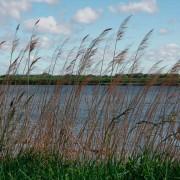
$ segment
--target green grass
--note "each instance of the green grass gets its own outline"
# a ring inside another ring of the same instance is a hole
[[[71,161],[63,160],[56,155],[52,155],[34,154],[29,153],[17,157],[12,159],[7,157],[0,161],[0,179],[3,180],[18,179],[16,180],[31,179],[48,179],[79,179],[91,179],[95,180],[96,179],[100,180],[109,179],[130,179],[134,180],[149,179],[155,180],[172,179],[180,179],[180,165],[178,162],[174,162],[167,160],[162,161],[159,156],[153,157],[153,158],[147,155],[142,155],[138,157],[121,162],[113,161],[102,162],[92,161],[81,162],[79,161]]]
[[[126,74],[116,75],[112,78],[109,76],[84,75],[76,76],[78,75],[52,75],[44,74],[46,75],[41,74],[37,75],[30,75],[29,78],[29,84],[36,85],[47,85],[49,84],[56,85],[57,83],[58,82],[62,84],[76,84],[81,83],[85,81],[89,84],[110,84],[112,79],[116,81],[119,84],[125,84],[123,85],[132,84],[145,85],[152,81],[153,79],[157,77],[155,84],[156,85],[160,85],[167,81],[167,80],[171,75],[171,85],[176,85],[180,84],[180,75],[176,74],[172,75],[172,74],[168,76],[167,74],[141,74],[136,73],[138,74]],[[27,80],[27,76],[23,75],[13,75],[8,77],[8,78],[9,84],[19,84],[26,85],[28,81]],[[0,84],[3,84],[4,81],[7,77],[5,76],[0,76]],[[173,78],[173,83],[172,81]]]

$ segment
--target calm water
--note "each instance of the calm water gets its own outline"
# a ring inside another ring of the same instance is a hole
[[[121,113],[129,107],[133,108],[133,111],[140,111],[139,119],[140,117],[143,121],[148,109],[149,109],[156,104],[155,114],[154,115],[158,119],[167,114],[174,113],[178,114],[179,118],[180,104],[180,88],[177,86],[170,86],[172,87],[165,86],[161,87],[159,86],[155,86],[151,87],[143,98],[141,96],[145,90],[145,87],[141,86],[132,86],[117,86],[113,91],[115,95],[111,97],[111,105],[115,108],[112,108],[112,116],[115,116]],[[77,86],[72,86],[70,85],[64,86],[57,90],[56,87],[57,86],[41,85],[36,86],[32,85],[28,87],[26,86],[13,86],[7,91],[5,86],[0,86],[0,90],[6,92],[7,98],[9,103],[20,93],[24,92],[24,98],[27,98],[27,94],[32,97],[31,103],[32,111],[31,118],[35,120],[40,114],[42,101],[43,101],[44,93],[48,93],[46,95],[47,99],[50,99],[54,93],[56,89],[56,93],[60,95],[57,98],[60,107],[66,107],[66,103],[68,99],[70,94],[74,88],[77,88]],[[79,109],[78,118],[82,120],[87,118],[88,114],[93,103],[97,104],[97,99],[103,99],[96,107],[96,111],[101,111],[103,103],[106,99],[108,92],[108,86],[99,86],[93,85],[95,86],[87,86],[82,89],[80,94],[81,96],[80,103],[78,109]],[[136,102],[139,97],[141,99]],[[141,106],[141,110],[137,109]],[[134,106],[130,104],[134,104]]]

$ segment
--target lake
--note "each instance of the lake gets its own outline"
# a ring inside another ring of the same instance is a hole
[[[66,108],[68,104],[67,103],[74,92],[75,97],[72,98],[77,101],[78,96],[78,105],[77,103],[78,114],[77,118],[80,120],[86,119],[89,115],[89,114],[93,109],[100,112],[99,118],[102,118],[104,113],[102,109],[103,104],[107,103],[107,98],[109,98],[109,105],[112,105],[111,112],[111,116],[113,117],[124,112],[127,108],[132,108],[133,114],[129,115],[130,120],[136,121],[145,120],[146,120],[147,112],[151,110],[155,112],[154,113],[152,119],[160,120],[163,116],[179,112],[180,97],[180,90],[178,86],[153,86],[147,89],[146,87],[142,86],[133,86],[129,85],[125,86],[117,86],[110,89],[109,86],[100,86],[94,85],[82,86],[80,89],[78,86],[66,85],[61,86],[45,85],[14,86],[12,85],[7,90],[5,85],[0,87],[1,92],[5,91],[9,103],[19,95],[24,92],[23,99],[27,98],[27,95],[32,96],[30,105],[32,109],[31,112],[31,119],[33,120],[37,119],[41,112],[42,108],[42,103],[48,103],[48,100],[52,99],[53,95],[56,94],[56,103],[58,102],[60,109]],[[73,99],[71,99],[71,103],[74,104]],[[45,102],[44,97],[46,97],[46,102]],[[153,106],[155,109],[153,110]]]
[[[177,129],[180,125],[180,90],[178,86],[152,86],[150,87],[129,85],[127,86],[107,86],[87,85],[83,86],[65,85],[60,86],[44,85],[34,85],[26,86],[0,86],[1,117],[5,119],[4,124],[8,121],[8,117],[14,117],[11,120],[16,126],[15,134],[24,127],[23,123],[28,119],[30,124],[26,125],[29,132],[35,139],[36,135],[35,129],[37,126],[38,132],[44,129],[46,133],[48,126],[53,127],[53,131],[54,135],[59,134],[62,130],[67,128],[69,132],[79,137],[83,128],[83,137],[85,141],[87,135],[94,131],[93,134],[101,139],[106,127],[110,126],[110,131],[122,137],[128,133],[128,141],[127,148],[129,149],[134,141],[134,137],[143,136],[140,145],[146,144],[146,139],[155,138],[157,139],[152,142],[160,142],[176,133]],[[179,141],[175,141],[174,144],[178,147],[180,146]]]

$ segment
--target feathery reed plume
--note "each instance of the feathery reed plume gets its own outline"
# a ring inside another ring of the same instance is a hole
[[[68,53],[65,59],[64,66],[63,64],[62,71],[62,75],[65,71],[65,73],[69,71],[70,70],[70,66],[69,68],[68,62],[74,52],[75,48],[74,46]]]
[[[125,160],[131,157],[144,153],[148,149],[152,154],[156,152],[160,152],[164,158],[168,153],[168,157],[179,158],[177,149],[179,143],[179,61],[164,74],[160,74],[164,70],[159,61],[150,68],[149,74],[141,74],[136,72],[145,49],[146,49],[152,30],[145,36],[138,47],[132,62],[129,61],[130,46],[121,50],[117,50],[117,43],[123,38],[129,20],[132,16],[128,16],[122,23],[116,35],[115,50],[113,47],[112,56],[106,63],[107,50],[110,48],[108,33],[111,32],[111,27],[106,29],[86,46],[89,35],[85,36],[81,41],[77,49],[71,49],[62,60],[63,63],[60,74],[57,75],[58,61],[64,53],[64,48],[68,41],[68,38],[58,46],[52,56],[47,72],[42,75],[33,75],[33,69],[41,58],[38,54],[39,51],[38,46],[40,40],[36,35],[36,30],[39,20],[35,22],[29,44],[17,53],[18,48],[15,42],[11,51],[12,56],[8,71],[8,78],[13,81],[8,81],[7,75],[1,76],[0,79],[5,85],[0,86],[0,159],[7,155],[14,156],[28,151],[35,152],[56,153],[64,159],[73,160],[111,160],[116,159]],[[101,47],[100,43],[105,41],[103,48],[102,55],[95,63],[93,59]],[[84,75],[90,72],[94,71],[94,66],[101,75]],[[28,84],[28,91],[26,91],[26,86],[10,86],[17,83]],[[47,84],[47,86],[29,86],[30,82],[34,82],[38,84]],[[132,86],[127,83],[133,82],[136,86]],[[0,46],[1,48],[5,42],[1,41]],[[19,29],[19,26],[17,26],[15,35]],[[125,75],[121,72],[131,72]],[[95,82],[96,85],[88,86]],[[56,86],[48,86],[53,83]],[[120,84],[125,82],[126,86]],[[111,74],[108,77],[109,69]],[[70,87],[63,84],[70,84]],[[162,86],[152,86],[157,84]],[[174,84],[178,86],[169,86]],[[16,35],[14,39],[18,39]],[[22,71],[22,75],[18,74]],[[141,86],[137,86],[139,82]]]
[[[86,68],[89,68],[91,66],[92,58],[96,53],[97,51],[97,47],[99,44],[112,29],[113,28],[108,28],[104,30],[103,30],[101,34],[91,42],[89,46],[86,50],[83,56],[80,60],[79,66],[78,75],[82,74],[85,69],[86,71]]]
[[[180,60],[178,60],[173,66],[171,69],[171,72],[169,73],[179,73],[180,71]]]
[[[134,57],[133,62],[131,69],[130,74],[134,73],[137,69],[136,69],[138,65],[139,60],[140,60],[143,55],[144,51],[148,46],[148,41],[153,32],[153,29],[148,32],[140,43]]]
[[[80,44],[76,55],[74,59],[70,62],[69,69],[71,69],[72,72],[70,73],[73,74],[74,73],[74,69],[76,65],[76,63],[79,57],[83,54],[84,54],[85,49],[84,48],[84,44],[87,39],[89,36],[90,35],[87,35],[82,39]]]
[[[132,15],[131,15],[127,17],[121,24],[117,32],[116,39],[118,41],[119,41],[123,38],[126,28],[127,30],[127,25],[129,21],[132,17]]]
[[[0,41],[0,49],[3,45],[4,43],[5,45],[6,41],[2,41],[1,43]]]
[[[26,65],[27,67],[27,73],[26,73],[28,77],[28,85],[29,83],[29,75],[30,71],[31,57],[32,53],[36,48],[39,40],[36,36],[35,31],[39,22],[39,20],[35,22],[33,28],[29,43],[28,42],[27,48],[28,54],[28,58],[26,62],[24,70],[25,68],[26,70]]]
[[[121,24],[117,32],[116,37],[114,50],[113,55],[112,62],[111,77],[112,80],[112,76],[114,71],[114,59],[116,55],[116,52],[118,41],[122,40],[123,37],[125,33],[126,28],[127,30],[127,25],[132,16],[133,15],[131,15],[127,17]]]
[[[52,57],[51,63],[50,66],[48,73],[50,74],[54,74],[55,68],[58,60],[61,56],[63,51],[64,46],[66,45],[69,40],[69,38],[66,38],[59,47],[57,47]],[[53,60],[54,58],[54,62]]]
[[[31,63],[27,72],[27,74],[31,74],[30,73],[33,69],[34,65],[42,58],[40,57],[36,57],[38,58],[33,59]]]
[[[113,61],[114,65],[114,69],[115,67],[116,66],[117,66],[116,71],[116,75],[118,72],[118,70],[120,66],[125,60],[127,56],[129,51],[129,47],[126,48],[119,53],[114,59],[114,63]]]
[[[14,35],[14,39],[13,39],[11,51],[10,56],[10,66],[12,62],[13,55],[19,43],[19,39],[17,38],[17,34],[19,30],[20,26],[20,24],[18,24],[16,28],[15,34]]]
[[[102,74],[104,63],[106,52],[106,51],[108,48],[108,39],[105,45],[102,58],[101,63],[102,61],[100,71],[100,77]]]

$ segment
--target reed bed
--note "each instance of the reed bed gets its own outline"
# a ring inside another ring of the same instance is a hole
[[[180,154],[180,142],[179,86],[171,87],[170,85],[179,80],[173,78],[175,74],[179,74],[180,66],[179,61],[170,69],[166,71],[167,76],[166,80],[158,87],[153,86],[156,82],[163,68],[159,67],[159,62],[153,65],[149,72],[150,73],[155,71],[156,76],[140,88],[136,87],[136,92],[131,92],[132,97],[128,96],[131,90],[131,86],[123,86],[119,85],[122,77],[114,74],[130,73],[131,74],[137,73],[142,62],[142,58],[148,46],[148,42],[151,37],[153,30],[149,31],[142,40],[134,53],[132,54],[129,46],[123,49],[119,50],[119,45],[125,36],[126,30],[131,17],[130,15],[121,24],[115,36],[115,42],[111,59],[106,60],[108,45],[108,39],[112,29],[108,28],[104,30],[95,38],[89,43],[89,35],[85,36],[78,47],[72,49],[64,60],[64,64],[60,68],[58,64],[61,59],[65,47],[68,43],[67,39],[60,44],[54,51],[47,73],[52,75],[56,73],[56,69],[59,67],[62,74],[76,75],[76,85],[70,86],[63,86],[63,80],[57,82],[56,86],[52,86],[35,87],[29,85],[29,77],[36,65],[43,58],[38,55],[40,40],[36,34],[36,30],[39,20],[35,23],[33,31],[29,41],[24,48],[19,50],[19,42],[18,33],[20,26],[17,26],[12,44],[10,55],[10,64],[0,89],[0,157],[15,157],[26,152],[34,152],[53,153],[57,154],[66,160],[97,160],[97,161],[114,159],[126,161],[128,158],[135,157],[147,152],[152,156],[159,154],[162,159],[170,158],[172,160],[179,160]],[[101,86],[100,83],[94,86],[87,86],[90,79],[88,76],[81,80],[79,76],[89,74],[95,71],[99,75],[108,74],[111,78],[111,83],[105,86]],[[27,85],[23,86],[11,86],[11,77],[20,73],[27,77]],[[102,56],[97,58],[98,51],[102,50],[103,44],[105,44]],[[151,101],[147,105],[147,99],[150,92],[151,96]],[[0,49],[7,42],[3,41],[0,44]],[[128,80],[130,85],[132,81],[131,75]],[[91,88],[90,95],[87,92],[87,88]],[[82,107],[86,107],[86,111],[82,111]],[[50,85],[51,77],[48,80]],[[156,91],[152,91],[155,87]]]

